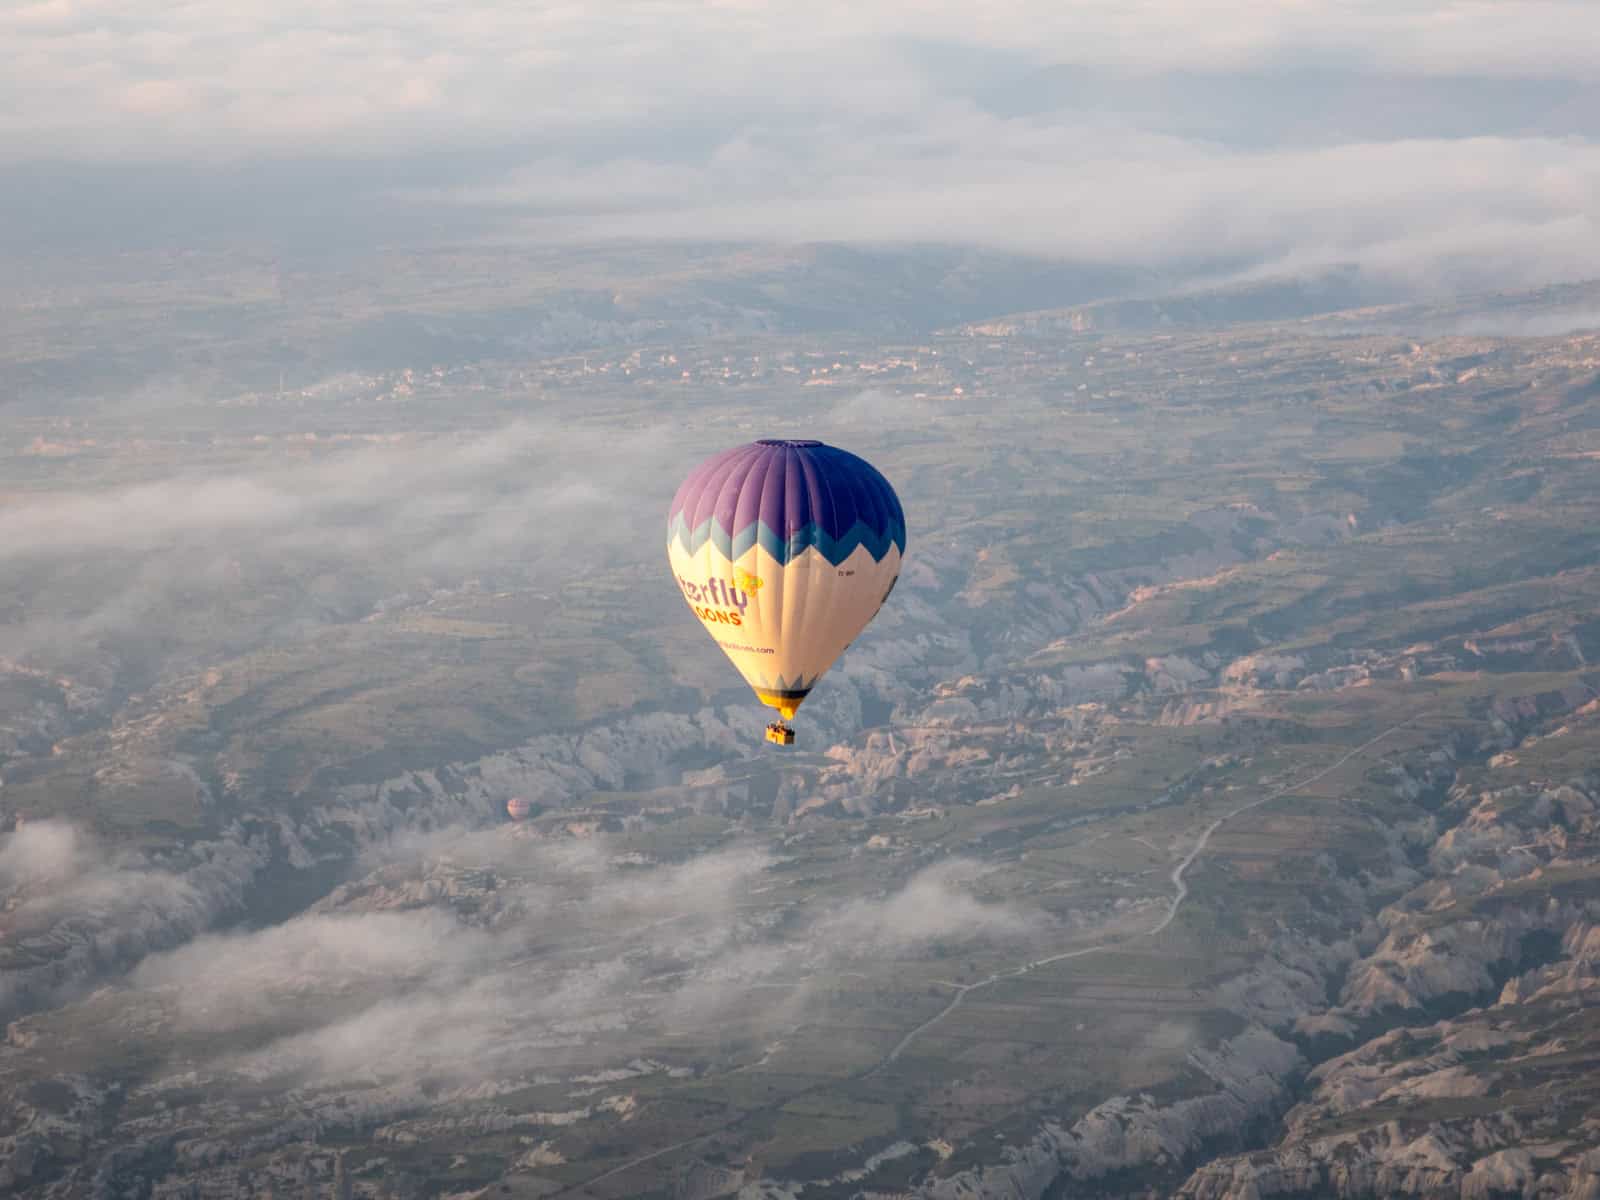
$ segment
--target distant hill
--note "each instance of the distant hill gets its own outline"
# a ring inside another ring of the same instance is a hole
[[[1266,321],[1287,321],[1386,303],[1397,299],[1395,287],[1349,266],[1309,275],[1276,278],[1209,289],[1152,296],[1101,299],[1069,308],[1027,312],[971,324],[972,332],[1051,335],[1067,332],[1146,332],[1164,329],[1203,329]]]

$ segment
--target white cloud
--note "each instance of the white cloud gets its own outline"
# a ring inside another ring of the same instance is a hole
[[[456,542],[463,534],[501,545],[538,527],[550,535],[562,516],[604,508],[614,517],[628,502],[607,485],[625,483],[661,454],[652,448],[653,433],[590,433],[523,421],[488,434],[331,454],[313,466],[280,468],[246,476],[179,475],[158,482],[90,493],[60,493],[7,508],[0,518],[0,560],[66,557],[106,550],[145,551],[212,538],[270,540],[286,546],[328,541],[341,550],[340,532],[367,543],[387,530],[402,540],[445,524]],[[509,517],[513,527],[496,530],[481,523]]]
[[[117,856],[66,821],[32,821],[0,841],[0,899],[6,900],[14,924],[20,929],[41,933],[62,916],[105,921],[120,931],[165,918],[182,919],[191,930],[202,925],[207,907],[195,886],[175,873],[152,868],[134,855]]]
[[[879,898],[837,902],[817,894],[781,922],[773,919],[786,903],[774,890],[774,859],[762,849],[744,845],[650,868],[611,864],[594,845],[514,842],[492,834],[451,832],[391,845],[377,877],[389,887],[443,861],[468,870],[490,868],[531,883],[499,884],[494,893],[502,913],[485,927],[465,925],[440,907],[310,912],[266,931],[202,936],[183,948],[146,959],[130,979],[136,991],[164,995],[177,1032],[229,1032],[233,1051],[222,1065],[256,1078],[286,1076],[331,1082],[372,1079],[507,1078],[545,1066],[552,1047],[588,1046],[603,1059],[627,1060],[633,1034],[699,1028],[732,1015],[773,1029],[802,1020],[818,973],[886,954],[915,957],[934,943],[1025,939],[1048,928],[1046,918],[971,893],[982,872],[967,863],[929,867]]]
[[[860,901],[847,906],[825,923],[824,939],[852,953],[914,953],[940,941],[967,942],[977,938],[1005,941],[1021,940],[1040,931],[1043,918],[1003,903],[981,901],[968,890],[985,873],[978,864],[962,860],[953,860],[925,868],[894,893],[879,901]]]
[[[1325,0],[1319,3],[1125,2],[964,4],[775,6],[678,0],[586,6],[317,4],[296,0],[279,6],[38,3],[0,17],[0,158],[180,164],[317,158],[372,161],[372,175],[306,185],[353,190],[376,206],[486,206],[540,237],[588,238],[618,235],[845,240],[939,239],[1146,264],[1367,262],[1410,269],[1447,266],[1457,244],[1488,254],[1484,275],[1518,264],[1531,244],[1539,267],[1570,275],[1595,269],[1597,99],[1590,48],[1600,41],[1600,10],[1590,3]],[[401,188],[387,189],[396,161],[433,155]]]
[[[35,820],[0,838],[0,911],[6,912],[7,936],[19,944],[34,939],[53,950],[42,966],[29,963],[0,972],[0,1013],[55,1000],[83,979],[194,935],[239,900],[258,863],[253,850],[242,846],[209,848],[187,862],[166,870],[133,851],[118,852],[66,821]]]
[[[92,662],[105,642],[136,631],[143,642],[159,646],[168,635],[255,639],[338,613],[341,619],[359,618],[389,595],[418,591],[483,572],[549,584],[568,570],[563,554],[580,553],[585,570],[639,556],[656,538],[655,515],[676,484],[683,459],[669,450],[682,436],[653,427],[607,432],[564,429],[555,423],[521,422],[491,432],[330,454],[316,462],[231,476],[194,473],[120,488],[47,494],[0,512],[0,566],[9,565],[28,604],[25,618],[0,630],[0,657],[41,656],[51,662]],[[259,599],[269,592],[280,600],[264,611]]]
[[[1439,0],[1405,3],[1341,0],[1299,4],[1165,1],[1058,4],[1021,0],[985,5],[980,18],[965,3],[859,5],[836,0],[805,6],[621,2],[595,7],[515,4],[502,0],[397,7],[365,0],[328,4],[133,5],[85,0],[20,6],[0,15],[0,111],[9,152],[34,155],[49,138],[68,151],[118,156],[350,148],[541,138],[604,128],[636,130],[694,115],[912,112],[938,93],[942,80],[910,67],[900,49],[908,39],[1013,56],[1018,65],[1073,64],[1143,70],[1222,70],[1338,62],[1384,71],[1586,77],[1600,32],[1600,11],[1578,0],[1531,0],[1515,5]]]

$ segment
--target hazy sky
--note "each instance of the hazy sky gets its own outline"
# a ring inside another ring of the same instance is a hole
[[[1003,2],[982,5],[821,2],[772,6],[735,0],[613,0],[601,5],[333,2],[166,4],[49,0],[0,10],[0,148],[12,235],[133,240],[241,233],[273,238],[457,236],[487,231],[569,239],[616,235],[883,240],[954,240],[1160,267],[1279,267],[1352,260],[1399,273],[1531,278],[1600,274],[1600,89],[1591,83],[1600,9],[1586,0],[1449,3],[1438,0]]]

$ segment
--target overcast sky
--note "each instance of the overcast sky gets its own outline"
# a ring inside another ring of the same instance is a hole
[[[1591,80],[1600,33],[1600,7],[1586,0],[1461,3],[1441,0],[1139,0],[936,4],[684,0],[528,5],[507,0],[179,3],[49,0],[0,10],[0,154],[12,236],[131,241],[239,234],[267,238],[518,236],[577,240],[619,235],[798,240],[947,240],[1169,269],[1273,270],[1347,261],[1401,274],[1529,281],[1600,274],[1600,90]]]

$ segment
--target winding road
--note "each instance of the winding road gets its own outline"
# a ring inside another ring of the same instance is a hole
[[[1229,810],[1206,826],[1191,849],[1173,869],[1169,877],[1174,887],[1174,893],[1161,920],[1149,929],[1132,936],[1139,939],[1157,936],[1171,925],[1189,894],[1184,875],[1206,848],[1213,834],[1230,820],[1317,782],[1395,733],[1428,715],[1419,713],[1388,728],[1315,773],[1259,798]],[[1105,942],[1043,957],[968,984],[946,984],[957,990],[945,1008],[907,1033],[886,1056],[866,1074],[874,1074],[896,1061],[920,1036],[944,1020],[961,1005],[969,994],[1006,979],[1020,977],[1038,968],[1127,944],[1132,938]]]

